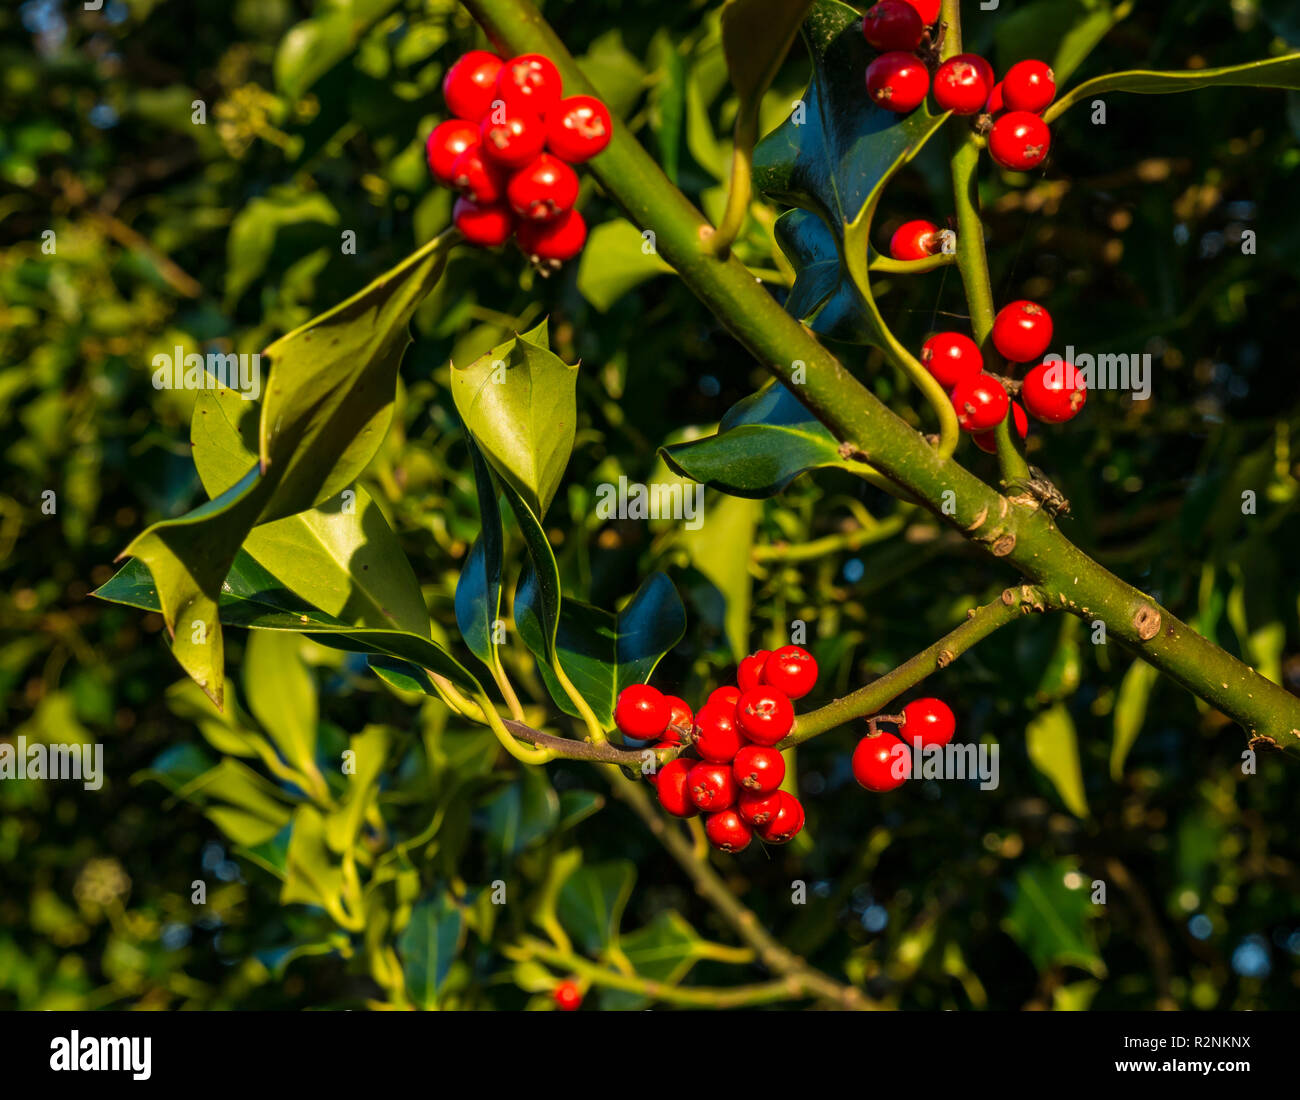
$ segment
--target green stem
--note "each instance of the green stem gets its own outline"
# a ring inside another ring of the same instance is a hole
[[[818,709],[799,716],[794,729],[778,746],[783,749],[802,743],[853,720],[877,714],[894,699],[953,662],[956,658],[1003,626],[1024,614],[1047,608],[1040,593],[1028,587],[1024,589],[1006,589],[999,600],[969,612],[966,621],[927,648],[866,686]]]
[[[1123,643],[1163,672],[1237,721],[1248,731],[1300,754],[1300,700],[1204,639],[1145,594],[1120,580],[1064,538],[1049,516],[1025,504],[1014,504],[935,449],[860,383],[844,365],[788,314],[734,257],[724,261],[709,254],[704,244],[711,227],[625,128],[617,125],[609,147],[588,166],[636,226],[655,230],[659,253],[728,329],[776,377],[782,380],[838,439],[925,505],[932,513],[1057,597],[1057,604],[1082,618],[1104,620],[1110,638]],[[513,53],[542,52],[556,62],[569,94],[595,92],[554,32],[546,25],[530,0],[465,0],[467,7],[493,38]],[[793,380],[798,363],[806,366],[803,385]]]
[[[518,949],[507,953],[513,957],[535,958],[569,972],[594,984],[645,996],[653,1000],[686,1006],[717,1009],[743,1007],[805,998],[810,996],[799,984],[787,979],[759,984],[724,987],[687,987],[675,986],[610,969],[572,953],[562,951],[532,937],[525,937],[520,942]]]
[[[993,352],[990,339],[995,313],[978,193],[978,172],[982,143],[971,127],[969,118],[954,116],[947,123],[951,152],[950,167],[958,229],[956,260],[967,299],[973,334],[987,365]],[[1010,412],[994,430],[997,457],[1004,485],[1030,478],[1028,467],[1017,447],[1012,432],[1014,417]],[[947,25],[943,50],[945,58],[961,52],[960,0],[943,0],[942,18]]]
[[[710,240],[710,246],[715,256],[726,259],[747,218],[752,192],[752,155],[757,136],[759,102],[755,101],[752,108],[742,110],[735,123],[734,142],[729,189],[723,217]]]

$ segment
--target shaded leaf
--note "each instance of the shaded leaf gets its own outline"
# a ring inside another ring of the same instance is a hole
[[[466,440],[472,461],[480,513],[480,533],[473,544],[455,589],[455,610],[458,627],[469,649],[490,668],[496,664],[495,625],[501,618],[502,575],[504,563],[504,540],[498,492],[495,480],[473,439],[471,435]]]
[[[1123,775],[1124,763],[1144,724],[1150,694],[1159,677],[1158,671],[1144,660],[1137,659],[1130,665],[1120,685],[1114,709],[1113,727],[1114,731],[1110,757],[1110,772],[1113,779],[1119,781]]]
[[[568,877],[560,889],[557,900],[557,913],[563,925],[587,953],[595,955],[617,941],[622,914],[631,893],[636,874],[633,863],[621,860],[581,867]]]
[[[623,297],[642,283],[660,274],[671,273],[673,269],[653,251],[646,251],[649,246],[639,229],[625,219],[614,219],[595,226],[578,262],[577,289],[589,303],[601,313],[605,313]]]
[[[1085,794],[1075,726],[1068,708],[1061,702],[1030,719],[1026,731],[1026,746],[1030,761],[1053,785],[1065,806],[1077,817],[1086,817],[1089,812]]]
[[[521,766],[519,778],[507,786],[484,807],[485,828],[493,850],[509,861],[526,848],[552,833],[558,824],[560,809],[559,799],[544,769]]]
[[[1022,869],[1016,877],[1014,900],[1002,925],[1028,955],[1040,972],[1058,965],[1077,965],[1099,977],[1106,975],[1106,967],[1098,952],[1089,922],[1095,908],[1082,878],[1064,860],[1050,864],[1038,864]]]
[[[414,906],[407,924],[397,941],[397,950],[402,963],[407,993],[418,1007],[427,1009],[435,1007],[452,965],[463,944],[465,929],[463,915],[453,898],[444,890],[440,890]]]

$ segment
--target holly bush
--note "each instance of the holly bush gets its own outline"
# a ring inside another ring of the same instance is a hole
[[[2,776],[0,1004],[24,1007],[726,1008],[1295,1007],[1300,939],[1292,903],[1300,850],[1286,822],[1300,744],[1300,576],[1289,565],[1297,532],[1296,388],[1289,368],[1300,26],[1280,2],[1170,8],[1088,0],[936,6],[880,60],[860,10],[832,0],[681,5],[503,0],[336,0],[172,6],[110,0],[98,12],[33,0],[0,14],[6,93],[0,112],[4,470],[0,531],[11,581],[1,602],[0,694],[9,744],[101,745],[103,787]],[[579,170],[551,164],[496,197],[502,166],[437,143],[451,67],[472,49],[540,59],[508,95],[590,96],[609,109],[609,144],[547,136]],[[804,825],[773,834],[694,813],[695,789],[658,783],[715,751],[693,720],[668,725],[658,692],[701,705],[734,683],[797,700],[771,760]],[[907,781],[865,758],[943,710],[956,717],[949,745],[995,767],[982,777],[917,752]],[[1032,366],[1048,345],[1071,362],[1128,355],[1148,382],[1052,386]],[[816,660],[816,686],[805,692],[748,655],[795,645]],[[1029,348],[1008,327],[1016,301],[1050,311],[1053,335]],[[253,363],[240,381],[180,371],[188,352]],[[621,698],[664,718],[642,728],[619,716]],[[1004,77],[999,112],[970,56]],[[955,347],[962,379],[942,379],[938,347]],[[1025,440],[1010,401],[1018,396],[1036,420]],[[1034,107],[1047,68],[1055,96]]]

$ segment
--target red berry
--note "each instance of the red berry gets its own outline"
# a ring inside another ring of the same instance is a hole
[[[467,242],[483,247],[494,247],[504,244],[514,230],[514,217],[511,211],[503,205],[486,204],[480,205],[465,197],[458,197],[453,207],[453,224],[462,234]]]
[[[917,10],[925,26],[931,26],[938,20],[942,0],[905,0],[908,4]]]
[[[1013,65],[1003,77],[1003,96],[1006,107],[1011,110],[1040,113],[1048,107],[1055,96],[1056,86],[1052,68],[1041,60],[1026,60]]]
[[[780,808],[782,792],[763,793],[747,791],[741,791],[737,803],[737,811],[745,822],[757,828],[769,823]]]
[[[987,103],[985,107],[985,111],[990,114],[996,115],[1004,111],[1005,107],[1002,82],[997,82],[993,87]]]
[[[752,838],[752,831],[735,809],[727,809],[722,811],[708,815],[705,821],[705,832],[710,842],[716,847],[726,852],[733,853],[741,851],[748,846]]]
[[[997,425],[1007,415],[1009,399],[1005,389],[998,380],[989,375],[982,373],[957,384],[950,393],[960,427],[969,432],[985,431]]]
[[[1014,429],[1022,441],[1027,437],[1029,424],[1024,408],[1017,401],[1010,401]],[[973,433],[971,437],[973,442],[982,450],[990,454],[996,454],[996,436],[993,430],[983,432]]]
[[[938,247],[937,235],[939,231],[938,226],[925,220],[914,220],[903,223],[891,236],[889,248],[893,259],[903,261],[912,261],[924,259],[934,254]]]
[[[934,76],[934,93],[936,102],[941,109],[960,115],[975,114],[983,109],[992,90],[991,69],[987,62],[975,55],[962,54],[953,57],[942,63]]]
[[[573,258],[580,253],[586,240],[587,232],[585,222],[578,210],[572,209],[547,222],[525,222],[518,227],[518,241],[523,252],[535,262],[555,266]]]
[[[919,738],[923,747],[946,745],[952,739],[956,728],[955,717],[950,707],[940,699],[929,697],[912,701],[903,708],[904,723],[901,730],[905,743],[912,745]]]
[[[507,199],[513,210],[522,218],[533,221],[547,221],[572,208],[578,194],[579,184],[577,175],[571,167],[557,157],[544,152],[511,177],[507,189]]]
[[[576,95],[561,100],[546,116],[547,145],[552,153],[571,164],[583,163],[603,151],[611,139],[613,127],[610,112],[599,99],[586,95]]]
[[[1050,345],[1053,334],[1053,324],[1049,311],[1033,301],[1017,300],[1002,308],[996,316],[992,330],[992,340],[999,354],[1011,362],[1027,362],[1041,357]]]
[[[557,984],[553,992],[553,997],[556,1004],[562,1011],[576,1011],[580,1006],[583,999],[582,993],[578,985],[570,980],[564,980]]]
[[[452,186],[452,174],[454,165],[459,156],[468,149],[478,145],[480,140],[478,127],[469,122],[453,119],[439,124],[429,136],[426,147],[427,158],[432,175],[442,186]]]
[[[721,706],[734,708],[740,698],[742,693],[740,688],[734,685],[724,685],[711,692],[706,704],[716,704]]]
[[[798,646],[787,645],[772,652],[765,663],[763,671],[763,683],[776,689],[792,700],[800,699],[809,693],[817,683],[818,667],[815,658],[806,650]]]
[[[670,712],[669,724],[664,732],[663,740],[668,743],[676,744],[682,742],[682,734],[679,730],[688,733],[694,728],[694,715],[690,707],[680,697],[665,695],[664,697],[669,706]]]
[[[801,802],[787,791],[779,791],[775,796],[778,800],[777,808],[768,822],[759,827],[759,834],[764,841],[774,844],[784,844],[793,839],[803,827],[805,820],[804,810]]]
[[[687,776],[687,788],[690,798],[699,809],[712,813],[729,808],[735,803],[738,791],[731,768],[728,764],[704,761],[693,764]]]
[[[705,760],[717,763],[731,762],[744,743],[737,721],[735,707],[727,704],[710,702],[701,708],[695,719],[694,746],[699,755]]]
[[[481,145],[476,142],[457,157],[452,167],[450,185],[478,204],[496,203],[504,197],[505,187],[505,176],[503,170],[484,156]]]
[[[863,33],[868,43],[879,51],[913,51],[920,43],[925,30],[917,9],[905,0],[882,0],[866,12],[863,19]]]
[[[989,135],[988,146],[990,154],[997,163],[1008,170],[1027,171],[1037,167],[1045,158],[1050,148],[1051,139],[1049,127],[1038,115],[1024,111],[1008,111],[997,119]]]
[[[524,54],[505,62],[498,77],[496,95],[505,102],[511,113],[520,110],[543,116],[560,102],[562,91],[562,80],[556,67],[550,59],[540,54]]]
[[[877,106],[899,113],[910,113],[924,101],[930,85],[929,72],[924,63],[912,54],[904,51],[892,51],[879,56],[867,67],[866,82],[869,96]]]
[[[733,775],[743,789],[758,793],[769,793],[778,789],[785,777],[786,767],[784,757],[777,749],[760,745],[746,745],[738,751],[733,762]]]
[[[1036,419],[1051,423],[1060,423],[1070,420],[1083,408],[1086,401],[1086,387],[1073,365],[1067,362],[1044,362],[1030,370],[1023,380],[1021,396],[1027,409]]]
[[[762,671],[767,658],[771,652],[767,650],[760,650],[741,660],[738,670],[737,677],[738,688],[743,692],[759,685],[762,681]]]
[[[654,780],[660,804],[666,812],[676,817],[689,818],[695,816],[699,810],[690,796],[688,784],[689,772],[696,762],[680,757],[660,767]]]
[[[633,684],[624,689],[618,696],[614,714],[615,724],[625,736],[641,740],[659,737],[667,728],[670,717],[670,708],[666,698],[655,688],[647,684]]]
[[[911,774],[911,755],[908,748],[899,738],[887,733],[880,733],[874,736],[864,737],[855,748],[852,759],[852,769],[856,780],[863,788],[876,792],[885,792],[901,786]]]
[[[494,54],[480,50],[473,50],[462,56],[447,72],[443,81],[443,94],[449,111],[459,119],[477,122],[488,112],[496,95],[497,81],[503,66],[502,60]]]
[[[945,389],[950,389],[963,380],[979,374],[983,369],[982,355],[977,344],[969,336],[954,332],[940,332],[929,338],[922,347],[921,362]]]
[[[495,162],[508,168],[519,168],[531,161],[541,153],[545,139],[545,130],[540,117],[527,113],[510,113],[494,108],[480,123],[480,137],[485,153]]]
[[[737,704],[736,710],[740,726],[747,738],[758,745],[773,746],[789,733],[794,721],[794,710],[789,698],[781,691],[770,686],[761,685],[744,693]]]

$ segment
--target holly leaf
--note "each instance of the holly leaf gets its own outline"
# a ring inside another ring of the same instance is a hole
[[[660,659],[685,635],[686,611],[670,578],[656,571],[645,580],[625,607],[615,614],[579,601],[565,600],[561,608],[554,653],[575,689],[582,695],[604,728],[612,728],[614,706],[620,692],[629,685],[647,682]],[[520,600],[527,608],[536,597],[528,587],[522,587],[516,602],[516,616],[522,640],[543,663],[538,666],[555,702],[565,712],[580,718],[577,709],[559,683],[544,655],[544,640],[539,634],[540,618],[532,614],[518,615]]]
[[[776,495],[803,472],[826,467],[863,468],[861,464],[841,457],[837,440],[783,384],[774,383],[737,403],[723,416],[716,434],[701,439],[670,445],[660,449],[667,464],[679,474],[730,495],[758,499]]]
[[[446,982],[452,965],[464,942],[465,924],[462,911],[450,894],[441,888],[414,906],[407,924],[397,941],[397,951],[401,960],[407,991],[417,1006],[426,1009],[433,1008]]]
[[[219,611],[223,625],[258,630],[294,631],[324,645],[351,652],[380,655],[411,663],[417,669],[435,670],[465,692],[476,696],[483,690],[475,677],[439,644],[422,635],[394,628],[370,627],[341,621],[302,600],[243,551],[239,551],[221,589]],[[148,569],[139,561],[131,561],[94,594],[99,598],[149,611],[160,611],[159,594]]]
[[[862,250],[861,267],[864,273],[870,225],[883,187],[892,175],[917,153],[948,116],[934,115],[924,106],[904,117],[876,106],[863,91],[863,74],[875,55],[862,37],[859,12],[834,0],[816,0],[801,30],[814,66],[810,85],[790,117],[754,149],[754,186],[770,198],[816,214],[830,239],[821,238],[813,224],[802,219],[788,225],[778,240],[797,272],[793,312],[807,318],[850,278],[843,259],[847,236],[853,248]],[[811,322],[814,331],[834,338],[869,343],[879,342],[882,323],[873,303],[851,287],[823,320],[820,313]],[[832,248],[841,258],[838,277],[829,269]],[[802,276],[802,266],[818,265],[811,276]]]
[[[1040,972],[1061,964],[1078,966],[1099,977],[1106,975],[1106,967],[1098,952],[1089,921],[1095,909],[1082,879],[1067,862],[1059,861],[1049,864],[1038,864],[1022,869],[1016,879],[1014,900],[1002,926],[1030,957]]]
[[[1133,70],[1103,75],[1080,84],[1059,98],[1042,116],[1049,124],[1076,103],[1109,92],[1117,91],[1139,94],[1166,94],[1198,90],[1214,86],[1250,87],[1300,90],[1300,53],[1292,53],[1284,56],[1219,68],[1175,71],[1153,71]]]
[[[184,516],[156,523],[135,538],[122,554],[142,560],[153,577],[174,655],[187,673],[221,706],[224,698],[224,652],[217,604],[221,586],[244,540],[254,526],[310,509],[331,499],[352,482],[379,449],[391,418],[398,366],[410,338],[407,328],[411,314],[439,278],[445,261],[446,241],[437,237],[353,297],[274,342],[264,353],[273,363],[260,421],[260,460],[219,495]]]
[[[494,471],[514,488],[539,520],[545,516],[570,458],[576,433],[576,382],[578,365],[569,366],[550,351],[545,320],[538,327],[498,345],[466,367],[451,369],[452,395],[463,422]]]
[[[587,953],[595,955],[617,941],[623,911],[630,897],[636,873],[632,862],[621,860],[581,867],[566,878],[557,898],[557,913],[565,929],[569,931]]]
[[[1110,774],[1117,783],[1123,776],[1124,763],[1144,724],[1151,692],[1159,678],[1159,672],[1144,660],[1136,659],[1125,673],[1119,688],[1114,709],[1112,746],[1110,756]]]

